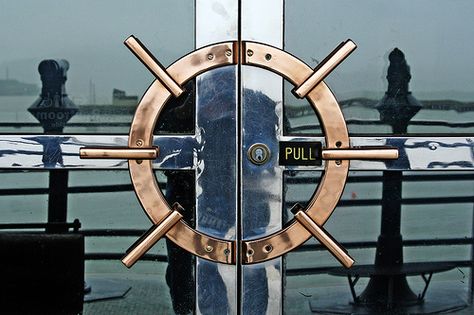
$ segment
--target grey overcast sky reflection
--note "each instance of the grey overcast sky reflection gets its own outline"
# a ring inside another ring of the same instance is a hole
[[[307,0],[303,1],[287,1],[285,13],[285,49],[314,66],[341,41],[351,37],[358,45],[358,49],[328,77],[328,82],[340,99],[357,96],[376,97],[386,90],[385,74],[387,66],[387,56],[391,49],[398,47],[404,52],[412,72],[411,90],[420,98],[474,100],[474,72],[474,45],[472,41],[474,2],[467,0],[446,1],[442,0],[403,0],[399,1],[349,0]],[[96,85],[97,103],[110,103],[113,88],[125,89],[128,94],[142,95],[153,78],[148,72],[121,43],[129,34],[134,34],[142,40],[165,66],[176,59],[194,49],[194,1],[170,1],[143,0],[139,2],[82,0],[78,1],[45,0],[14,1],[0,0],[0,78],[4,79],[8,68],[9,77],[41,85],[36,65],[44,58],[63,58],[69,60],[71,66],[67,86],[70,97],[78,103],[87,102],[90,80]]]

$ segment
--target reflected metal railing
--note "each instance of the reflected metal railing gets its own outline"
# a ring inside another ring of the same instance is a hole
[[[436,238],[413,239],[403,240],[403,247],[461,245],[470,245],[474,250],[474,228],[470,237]],[[402,178],[403,182],[426,182],[469,181],[474,180],[474,174],[445,174],[404,174]],[[405,198],[400,201],[404,205],[449,204],[469,203],[474,205],[474,195],[470,196],[430,197]],[[121,237],[138,237],[145,233],[146,229],[127,229],[119,228],[89,229],[85,228],[78,231],[86,237],[102,237],[106,238]],[[128,192],[133,192],[133,186],[129,184],[115,184],[111,185],[83,186],[67,187],[67,194],[86,194]],[[10,189],[0,189],[0,196],[13,196],[42,195],[50,193],[48,188],[12,188]],[[382,198],[371,198],[354,200],[350,199],[341,199],[338,204],[339,207],[381,206]],[[290,268],[285,271],[288,276],[324,273],[335,267],[333,265],[308,268]],[[85,252],[85,260],[113,260],[122,258],[123,252]],[[346,183],[382,183],[382,174],[379,175],[358,175],[349,177]],[[375,249],[377,242],[371,240],[361,241],[340,242],[343,246],[349,249]],[[287,185],[318,185],[318,177],[287,177]],[[324,247],[319,244],[305,244],[293,252],[323,251]],[[156,254],[146,254],[142,260],[164,262],[168,261],[166,255]],[[456,260],[454,261],[445,261],[460,267],[474,267],[474,260]],[[291,207],[295,201],[286,201],[287,208]],[[160,182],[161,190],[166,190],[166,183]],[[12,223],[12,229],[16,225],[21,229],[21,223]]]
[[[462,129],[464,128],[474,128],[474,122],[457,122],[429,120],[413,120],[408,123],[408,126],[422,126],[439,127],[458,128],[460,133],[468,132]],[[130,126],[130,121],[120,122],[115,122],[99,121],[97,122],[69,122],[66,127],[69,128],[94,128],[115,127],[126,128],[123,130],[128,130]],[[36,122],[0,122],[0,128],[10,128],[16,132],[24,130],[27,132],[31,131],[27,128],[42,128],[41,124]],[[376,119],[371,120],[369,119],[347,119],[346,123],[348,127],[353,126],[382,126],[391,127],[386,123]],[[291,132],[299,133],[304,132],[312,132],[319,131],[322,133],[320,125],[310,124],[312,125],[303,125],[291,127]],[[313,114],[307,116],[313,116]]]

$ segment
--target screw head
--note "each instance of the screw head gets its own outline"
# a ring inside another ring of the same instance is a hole
[[[142,139],[138,139],[136,142],[136,145],[139,147],[143,146],[144,143]]]
[[[249,49],[248,51],[247,49],[247,54],[249,57],[253,56],[254,52],[253,51]]]
[[[438,144],[433,142],[429,144],[429,149],[432,150],[436,150],[438,148]]]
[[[208,54],[207,57],[208,60],[213,60],[214,59],[214,55],[212,54]]]
[[[232,55],[232,51],[229,49],[228,48],[225,52],[225,55],[229,57]]]
[[[212,247],[214,246],[208,245],[205,247],[205,251],[209,253],[213,251],[214,248]]]

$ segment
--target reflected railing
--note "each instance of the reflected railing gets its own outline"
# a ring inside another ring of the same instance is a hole
[[[408,239],[403,240],[403,247],[459,245],[469,245],[474,247],[474,225],[470,238],[468,237]],[[440,183],[450,181],[456,182],[461,181],[474,181],[474,174],[470,173],[458,174],[445,174],[404,174],[402,178],[404,183],[413,182],[433,182]],[[402,205],[453,204],[474,204],[474,195],[469,196],[429,197],[417,197],[405,198],[401,200]],[[87,237],[102,237],[106,238],[123,237],[139,237],[147,230],[143,229],[128,229],[118,228],[88,229],[86,225],[78,232]],[[67,194],[86,194],[128,192],[133,192],[133,186],[129,184],[114,184],[110,185],[84,186],[67,187]],[[5,188],[0,190],[0,196],[18,196],[45,195],[49,193],[49,188]],[[381,198],[369,198],[365,199],[340,199],[338,207],[380,206],[382,202]],[[304,268],[288,268],[285,273],[290,276],[325,273],[335,266],[333,265]],[[85,252],[85,260],[120,260],[124,253],[99,252]],[[382,174],[378,175],[349,176],[347,184],[378,183],[382,182]],[[306,176],[302,177],[287,177],[287,186],[317,185],[319,178]],[[348,249],[374,249],[378,243],[374,240],[340,242]],[[294,252],[322,251],[326,249],[321,244],[306,244],[298,248]],[[154,254],[146,254],[142,260],[164,262],[168,261],[166,255]],[[474,267],[474,260],[462,260],[446,261],[458,267]],[[166,183],[161,182],[160,187],[164,192],[166,189]],[[287,208],[291,207],[295,201],[286,201]],[[473,218],[464,218],[468,221]]]

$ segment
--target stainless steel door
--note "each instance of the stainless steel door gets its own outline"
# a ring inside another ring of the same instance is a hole
[[[132,120],[129,135],[2,135],[2,148],[6,153],[0,157],[2,169],[122,169],[128,166],[135,192],[152,225],[147,235],[130,249],[123,261],[129,268],[163,236],[195,255],[195,280],[194,311],[199,314],[275,314],[292,311],[285,299],[285,263],[283,255],[299,246],[313,236],[321,242],[348,268],[353,260],[344,250],[322,227],[334,210],[342,195],[349,171],[420,171],[442,166],[442,170],[473,171],[473,144],[471,135],[407,135],[406,131],[396,132],[397,136],[375,134],[353,135],[335,97],[324,82],[319,82],[316,77],[333,59],[327,58],[314,70],[282,49],[293,51],[284,34],[303,39],[308,34],[295,34],[298,24],[293,16],[289,23],[283,16],[292,16],[296,6],[293,2],[270,1],[225,0],[221,1],[195,1],[194,13],[195,46],[189,53],[167,68],[161,66],[146,48],[148,40],[142,44],[131,36],[125,43],[147,67],[156,79],[144,94]],[[157,121],[168,103],[183,93],[184,83],[195,78],[193,135],[155,135]],[[182,213],[193,211],[167,201],[155,176],[155,170],[186,170],[194,173],[195,187],[189,194],[195,195],[195,225],[182,219]],[[301,177],[313,183],[293,192],[287,182]],[[291,107],[289,85],[301,99],[306,97],[308,104]],[[352,81],[353,77],[342,71],[337,78],[342,81]],[[307,55],[308,46],[295,44],[295,50]],[[330,38],[334,45],[348,38]],[[161,46],[151,50],[159,57]],[[144,72],[148,71],[136,62],[135,66]],[[65,160],[47,157],[58,154]],[[309,27],[307,18],[301,29]],[[285,23],[292,24],[292,29],[286,29]],[[289,208],[293,208],[295,216],[289,212]],[[339,50],[329,56],[338,56]],[[190,294],[178,291],[173,294]]]

